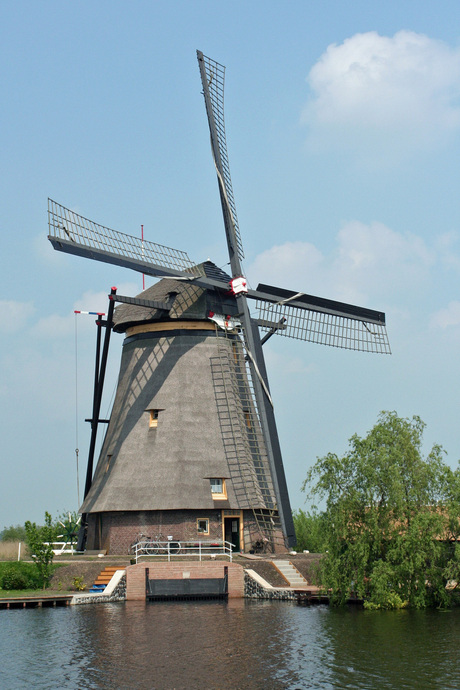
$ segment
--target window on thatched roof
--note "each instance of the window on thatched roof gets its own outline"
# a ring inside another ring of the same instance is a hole
[[[227,495],[226,488],[225,479],[219,478],[210,478],[211,491],[213,499],[227,499]]]

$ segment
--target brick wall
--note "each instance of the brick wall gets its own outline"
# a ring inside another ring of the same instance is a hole
[[[104,549],[110,554],[130,554],[130,545],[136,541],[139,533],[154,539],[161,534],[166,542],[169,535],[175,540],[180,541],[214,540],[219,541],[223,539],[221,510],[197,510],[145,511],[131,512],[123,511],[98,514],[89,514],[88,519],[88,529],[87,550]],[[246,553],[251,547],[252,542],[257,539],[257,527],[252,511],[244,511],[244,545]],[[209,535],[200,534],[197,530],[197,518],[205,518],[209,520]],[[281,532],[277,530],[275,534],[275,552],[285,552],[284,542]]]
[[[154,539],[162,534],[165,542],[170,535],[176,541],[195,541],[199,539],[222,541],[221,510],[205,510],[201,511],[183,510],[165,511],[113,512],[101,514],[99,519],[96,514],[89,515],[87,549],[104,549],[111,554],[128,554],[132,543],[136,541],[139,533]],[[197,518],[209,518],[209,535],[200,534],[197,530]],[[98,534],[99,530],[101,534],[100,544],[98,542]],[[102,520],[100,525],[98,525],[98,519]]]
[[[228,567],[228,598],[242,598],[244,594],[244,569],[240,564],[220,562],[204,562],[142,563],[127,567],[126,572],[126,600],[146,600],[146,569],[148,569],[148,579],[183,579],[184,577],[192,579],[207,578],[224,578],[224,567]]]

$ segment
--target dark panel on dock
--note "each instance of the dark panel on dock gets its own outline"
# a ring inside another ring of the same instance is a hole
[[[228,594],[227,581],[227,577],[222,578],[190,579],[149,579],[147,582],[147,600],[202,599],[219,599],[226,598]]]

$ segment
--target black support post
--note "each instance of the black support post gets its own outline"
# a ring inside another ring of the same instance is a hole
[[[85,500],[92,485],[94,457],[96,443],[102,397],[110,339],[113,323],[113,315],[115,303],[116,288],[112,287],[109,299],[109,305],[106,320],[104,321],[100,319],[96,322],[98,328],[97,333],[94,392],[93,395],[93,410],[91,420],[91,435],[86,476],[84,495]],[[87,514],[83,512],[78,538],[77,547],[77,551],[81,551],[85,550],[87,531]],[[102,326],[106,328],[102,352],[102,356],[100,355],[101,333]]]

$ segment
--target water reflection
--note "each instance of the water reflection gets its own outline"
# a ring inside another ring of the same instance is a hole
[[[459,655],[460,611],[445,612],[433,611],[398,611],[378,612],[331,610],[325,622],[325,626],[334,654],[332,666],[334,687],[351,688],[424,688],[435,689],[460,688],[460,673],[456,660]]]
[[[57,609],[34,609],[2,611],[0,615],[1,687],[16,689],[89,688],[99,690],[110,688],[137,690],[208,689],[240,689],[367,688],[460,688],[460,676],[457,665],[460,649],[460,612],[366,612],[358,610],[337,611],[326,607],[303,608],[287,602],[264,602],[236,600],[228,603],[214,602],[146,604],[142,602]]]

